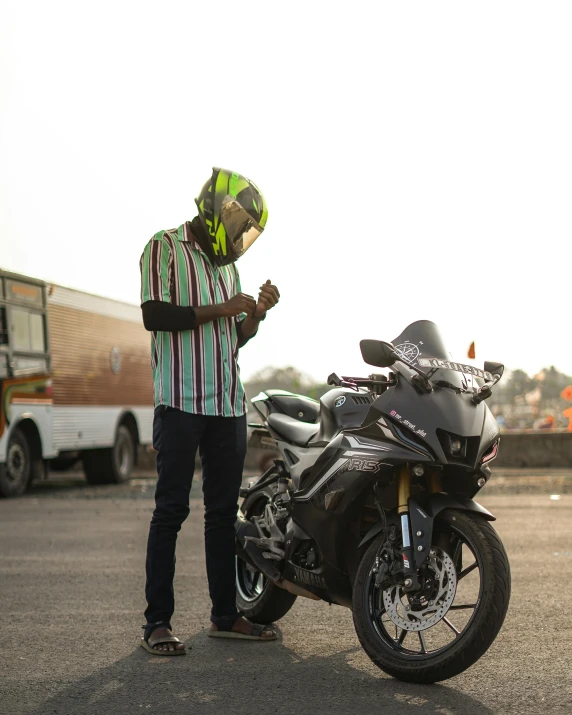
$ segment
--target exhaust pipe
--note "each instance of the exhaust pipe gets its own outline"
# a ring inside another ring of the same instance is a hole
[[[280,571],[276,568],[271,560],[264,558],[263,553],[252,541],[246,541],[245,537],[250,536],[257,538],[259,537],[257,527],[241,515],[239,515],[235,524],[235,530],[237,545],[237,555],[262,573],[272,582],[277,586],[295,595],[305,597],[314,600],[321,600],[318,596],[295,584],[290,581],[282,579]]]
[[[321,600],[320,597],[293,583],[287,580],[283,580],[276,584],[276,585],[293,594],[299,596],[305,597],[314,600]]]

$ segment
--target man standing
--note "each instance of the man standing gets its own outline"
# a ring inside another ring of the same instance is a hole
[[[184,645],[172,634],[170,621],[174,611],[175,548],[178,531],[189,513],[189,499],[197,448],[202,462],[205,512],[205,544],[207,573],[212,606],[210,635],[272,641],[277,637],[273,629],[250,623],[237,612],[235,601],[235,542],[234,527],[246,448],[246,402],[237,364],[238,350],[257,333],[260,322],[279,300],[279,292],[269,279],[260,289],[258,300],[242,293],[236,262],[261,234],[268,218],[264,197],[252,182],[237,173],[215,168],[196,201],[199,215],[176,229],[158,232],[148,243],[141,258],[142,310],[145,327],[152,332],[152,360],[155,401],[153,439],[157,454],[158,479],[155,497],[156,505],[151,522],[146,557],[146,624],[142,647],[158,655],[184,655]]]

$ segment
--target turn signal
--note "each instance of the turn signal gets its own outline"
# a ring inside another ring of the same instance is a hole
[[[483,456],[482,460],[482,464],[484,464],[488,462],[493,460],[497,455],[498,451],[498,441],[492,445],[492,446],[490,450]]]

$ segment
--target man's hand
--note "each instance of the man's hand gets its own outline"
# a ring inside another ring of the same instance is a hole
[[[265,317],[267,311],[273,307],[278,303],[280,296],[278,289],[268,279],[265,284],[261,286],[257,302],[253,311],[247,314],[247,316],[239,325],[239,346],[243,347],[250,338],[256,334],[261,320]]]
[[[256,301],[253,297],[243,293],[238,293],[220,306],[223,312],[223,317],[233,317],[245,313],[250,316],[253,314],[257,307]]]
[[[259,319],[263,318],[267,311],[276,305],[279,301],[280,295],[276,286],[272,285],[270,280],[267,280],[265,284],[260,287],[260,290],[254,313],[252,314],[254,318]]]

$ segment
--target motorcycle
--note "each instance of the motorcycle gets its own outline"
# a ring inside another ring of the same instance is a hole
[[[280,457],[262,476],[241,490],[243,500],[236,526],[237,558],[237,605],[246,617],[263,625],[281,619],[300,596],[351,608],[356,632],[364,651],[378,667],[398,680],[429,684],[450,678],[472,666],[489,648],[503,624],[510,597],[510,566],[503,546],[491,523],[496,517],[472,499],[491,477],[490,464],[499,451],[499,426],[485,403],[504,371],[502,363],[485,362],[483,370],[450,360],[436,324],[417,320],[392,343],[362,339],[360,346],[365,363],[392,371],[363,378],[330,376],[328,384],[335,386],[318,401],[279,390],[266,390],[251,400],[263,422],[252,426],[250,445],[276,450]]]

